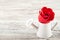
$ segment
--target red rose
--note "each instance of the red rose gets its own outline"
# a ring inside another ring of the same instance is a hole
[[[55,13],[53,12],[51,8],[44,7],[40,10],[42,11],[39,11],[39,15],[38,18],[39,22],[44,23],[48,23],[54,19],[54,17]]]

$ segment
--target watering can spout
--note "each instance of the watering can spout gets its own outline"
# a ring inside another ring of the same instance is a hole
[[[33,19],[29,19],[26,24],[26,26],[31,26],[37,29],[38,29],[38,27],[33,21]],[[56,22],[52,24],[52,26],[51,30],[53,30],[56,26],[58,23]],[[53,24],[54,24],[54,25],[53,26]]]
[[[58,23],[57,22],[52,26],[51,30],[53,30],[56,26]],[[37,29],[39,28],[34,24],[34,23],[30,24]]]

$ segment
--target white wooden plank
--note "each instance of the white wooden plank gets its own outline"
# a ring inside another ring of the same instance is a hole
[[[59,17],[60,17],[59,13],[60,13],[59,9],[60,11],[60,0],[0,0],[0,40],[45,40],[47,39],[43,39],[37,38],[36,34],[34,34],[38,31],[34,28],[32,28],[29,26],[30,27],[25,26],[26,21],[31,18],[35,19],[36,18],[37,20],[38,14],[38,13],[41,7],[42,8],[44,6],[45,6],[49,7],[53,9],[56,15],[56,18],[54,19],[60,20]],[[53,37],[48,40],[59,40],[59,38],[53,38]],[[57,27],[57,29],[60,28],[60,27]],[[60,24],[59,23],[59,25],[60,25]]]

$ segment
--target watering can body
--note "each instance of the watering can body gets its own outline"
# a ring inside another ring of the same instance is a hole
[[[57,22],[53,21],[51,21],[51,22],[47,24],[43,24],[37,21],[38,20],[34,21],[33,19],[29,19],[26,24],[26,26],[32,26],[36,28],[37,30],[37,34],[36,32],[37,37],[44,38],[48,38],[52,36],[52,34],[53,36],[52,31],[57,24]],[[53,24],[53,25],[52,26],[52,24]]]
[[[44,38],[48,38],[52,36],[52,32],[50,23],[46,24],[44,24],[40,23],[40,24],[37,30],[38,30],[37,33],[37,37]]]

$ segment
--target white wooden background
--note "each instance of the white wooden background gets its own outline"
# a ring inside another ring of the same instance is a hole
[[[47,39],[43,39],[37,38],[35,33],[38,31],[34,28],[29,27],[31,26],[27,27],[25,26],[26,20],[31,19],[29,18],[33,18],[36,19],[38,15],[38,11],[44,6],[46,6],[52,8],[56,15],[55,19],[59,20],[60,14],[59,16],[60,12],[60,0],[0,0],[0,35],[1,33],[0,38],[2,40],[45,40]],[[48,40],[59,40],[59,38],[57,37],[53,37]]]

